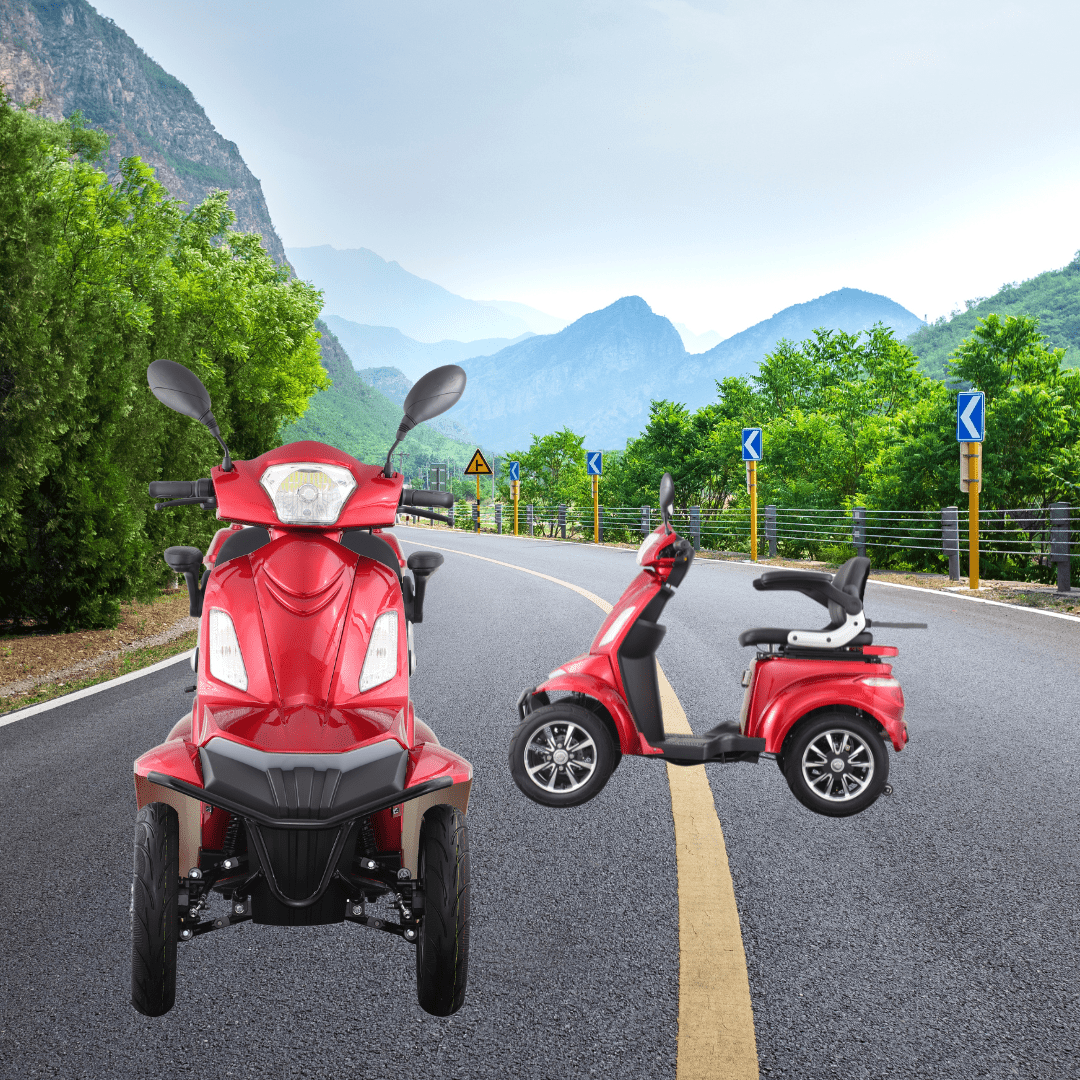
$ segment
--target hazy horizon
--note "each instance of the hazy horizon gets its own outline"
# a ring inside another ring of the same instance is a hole
[[[364,247],[465,298],[517,301],[569,322],[624,295],[644,295],[654,310],[700,334],[714,330],[724,338],[792,305],[846,286],[880,294],[931,320],[999,287],[1067,263],[1080,245],[1080,151],[1067,135],[1076,122],[1070,46],[1080,28],[1080,6],[1054,2],[920,2],[879,9],[849,2],[732,4],[714,0],[570,0],[510,6],[482,0],[451,8],[426,0],[407,5],[186,0],[100,0],[96,6],[193,92],[221,133],[234,141],[264,188],[273,219],[286,246]]]

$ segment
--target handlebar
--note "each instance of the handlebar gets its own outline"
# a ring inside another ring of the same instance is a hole
[[[417,489],[402,489],[400,506],[438,506],[446,508],[454,506],[455,499],[452,493]]]
[[[148,492],[150,497],[163,499],[184,498],[206,499],[214,497],[214,489],[212,479],[200,479],[195,481],[153,481],[148,484]]]

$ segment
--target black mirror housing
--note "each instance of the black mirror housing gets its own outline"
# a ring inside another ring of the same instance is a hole
[[[402,426],[406,432],[416,425],[441,414],[453,406],[463,394],[467,379],[466,374],[462,368],[456,365],[446,365],[429,371],[413,385],[404,402]]]
[[[661,514],[664,525],[670,529],[670,522],[674,508],[674,487],[672,479],[669,473],[665,472],[660,482],[659,499]]]

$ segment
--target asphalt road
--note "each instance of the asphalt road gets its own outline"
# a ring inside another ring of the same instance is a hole
[[[133,757],[159,740],[189,706],[190,671],[182,664],[0,729],[0,915],[5,931],[0,961],[0,1075],[82,1077],[674,1077],[678,1031],[678,908],[667,772],[653,762],[627,758],[597,800],[573,811],[549,811],[523,799],[509,778],[505,754],[519,691],[587,647],[603,616],[592,603],[566,589],[511,569],[450,554],[429,587],[412,690],[419,714],[476,767],[472,805],[473,931],[468,1000],[456,1017],[432,1019],[416,1006],[412,949],[398,939],[356,926],[296,929],[238,926],[181,946],[177,1006],[163,1019],[141,1018],[128,1004]],[[1080,623],[870,584],[866,600],[870,618],[930,622],[930,631],[885,631],[877,640],[897,643],[912,743],[892,760],[895,793],[853,820],[820,819],[795,802],[774,764],[708,766],[739,904],[763,1077],[1080,1077],[1080,984],[1077,979],[1077,731],[1080,708]],[[698,562],[665,612],[668,634],[658,656],[696,731],[738,713],[740,674],[749,656],[734,640],[746,625],[814,624],[820,609],[800,597],[756,594],[749,565]],[[578,584],[614,602],[635,570],[630,552],[401,528],[400,535],[523,565]]]

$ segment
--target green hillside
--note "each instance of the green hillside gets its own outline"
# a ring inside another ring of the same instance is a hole
[[[303,418],[283,430],[282,437],[285,442],[309,439],[323,442],[341,449],[367,463],[382,464],[395,436],[402,415],[400,405],[394,403],[378,390],[361,380],[334,334],[319,320],[316,324],[321,334],[321,361],[334,383],[331,387],[314,395]],[[434,460],[462,467],[467,463],[475,447],[448,437],[432,429],[429,424],[421,424],[409,434],[399,449],[407,453],[403,470],[407,477],[412,477]],[[395,466],[400,461],[395,452]]]
[[[1049,340],[1049,347],[1066,348],[1065,367],[1080,367],[1080,251],[1065,268],[1045,272],[1020,284],[1005,284],[995,296],[969,303],[967,310],[947,320],[943,317],[915,332],[905,340],[919,358],[923,370],[932,377],[943,378],[947,372],[946,360],[954,354],[961,342],[972,334],[978,319],[993,313],[1003,316],[1033,315],[1039,317],[1039,329]]]

